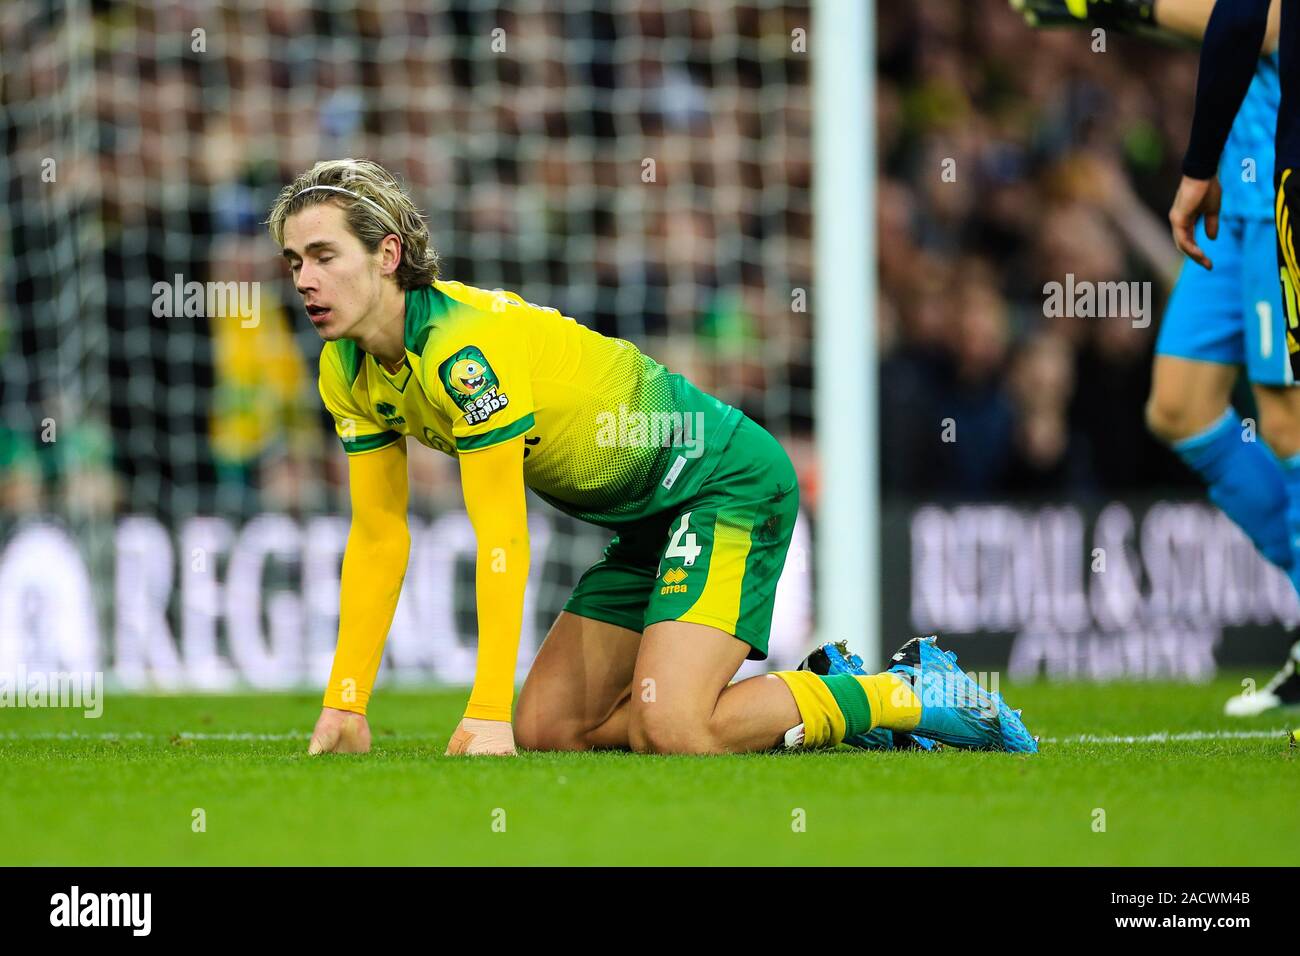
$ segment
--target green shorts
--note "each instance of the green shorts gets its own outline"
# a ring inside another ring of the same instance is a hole
[[[749,659],[766,659],[777,582],[782,571],[798,511],[798,487],[795,472],[787,453],[768,432],[748,418],[742,418],[697,493],[676,509],[646,517],[620,529],[604,551],[602,559],[584,573],[564,607],[568,612],[640,632],[653,623],[672,620],[704,624],[720,629],[751,645]]]

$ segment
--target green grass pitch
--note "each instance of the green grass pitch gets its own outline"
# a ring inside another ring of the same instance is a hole
[[[367,757],[307,757],[304,749],[320,700],[316,695],[109,697],[98,721],[64,710],[0,710],[0,864],[165,865],[847,864],[1174,865],[1294,864],[1300,849],[1300,754],[1289,749],[1282,728],[1300,725],[1296,712],[1234,722],[1220,716],[1222,701],[1240,686],[1231,674],[1209,684],[1027,685],[1001,688],[1045,742],[1036,757],[981,753],[866,753],[849,750],[705,758],[599,754],[528,754],[514,760],[446,759],[441,754],[465,698],[464,691],[381,692],[372,706],[373,752]],[[206,830],[193,830],[196,808],[205,816]],[[1166,740],[1119,740],[1168,733]]]

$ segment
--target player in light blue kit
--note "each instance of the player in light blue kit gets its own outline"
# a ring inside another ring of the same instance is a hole
[[[1212,270],[1187,260],[1167,307],[1157,340],[1152,389],[1146,411],[1148,427],[1206,482],[1210,499],[1239,525],[1267,559],[1284,570],[1300,592],[1300,541],[1289,540],[1287,510],[1300,511],[1300,393],[1294,389],[1278,271],[1274,200],[1274,139],[1280,96],[1277,47],[1279,4],[1274,1],[1257,71],[1225,145],[1219,168],[1222,198],[1215,239],[1208,238],[1205,221],[1197,226],[1197,242],[1213,262]],[[1207,0],[1011,0],[1035,26],[1075,22],[1150,35],[1162,34],[1200,41],[1214,4]],[[1230,698],[1224,709],[1229,715],[1250,716],[1276,707],[1300,704],[1300,642],[1296,642],[1284,667],[1264,689]],[[1231,393],[1241,367],[1252,385],[1260,420],[1257,428],[1248,428],[1231,405]]]

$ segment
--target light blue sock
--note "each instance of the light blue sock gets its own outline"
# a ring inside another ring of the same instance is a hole
[[[1270,561],[1290,573],[1300,568],[1299,553],[1291,544],[1300,530],[1300,454],[1283,465],[1263,442],[1244,440],[1241,418],[1229,407],[1220,419],[1200,434],[1172,443],[1171,447],[1185,463],[1206,481],[1210,500],[1243,529],[1260,552]]]

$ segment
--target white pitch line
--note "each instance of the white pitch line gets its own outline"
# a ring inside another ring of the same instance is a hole
[[[251,742],[310,741],[311,732],[263,733],[216,733],[183,731],[176,734],[166,734],[135,732],[114,732],[84,733],[75,731],[25,733],[10,731],[0,733],[0,740],[48,740],[153,741],[170,740],[176,737],[186,740],[204,741]],[[1289,732],[1285,727],[1274,730],[1160,732],[1144,735],[1081,735],[1041,738],[1040,743],[1054,745],[1125,745],[1155,743],[1197,742],[1224,740],[1281,739]],[[431,742],[445,739],[436,735],[397,734],[381,736],[377,741]]]
[[[1275,730],[1217,731],[1200,731],[1173,733],[1161,732],[1138,736],[1128,736],[1114,735],[1105,736],[1085,734],[1059,738],[1044,738],[1039,742],[1051,744],[1129,744],[1191,742],[1217,740],[1280,739],[1289,732],[1286,728]]]

